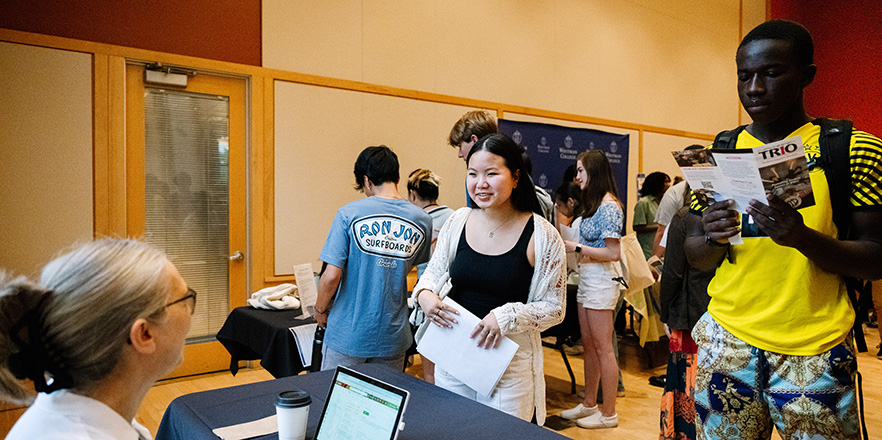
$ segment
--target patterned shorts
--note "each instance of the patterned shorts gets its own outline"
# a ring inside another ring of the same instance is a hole
[[[716,322],[709,314],[705,314],[693,329],[692,334],[699,348],[697,357],[698,369],[695,388],[697,438],[702,439],[770,439],[773,422],[783,440],[814,440],[853,439],[860,438],[855,389],[856,358],[851,338],[822,354],[813,356],[782,355],[758,349],[735,337]]]

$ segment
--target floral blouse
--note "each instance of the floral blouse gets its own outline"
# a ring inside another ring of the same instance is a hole
[[[605,238],[621,238],[621,232],[624,221],[624,216],[622,210],[616,202],[612,201],[608,201],[600,204],[593,216],[584,218],[581,222],[580,227],[580,243],[594,248],[602,248],[606,247]]]

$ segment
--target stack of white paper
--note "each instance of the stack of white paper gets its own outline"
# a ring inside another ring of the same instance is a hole
[[[311,323],[289,328],[295,339],[302,364],[305,368],[311,366],[314,337],[317,326],[317,323]]]
[[[481,320],[447,296],[443,303],[458,310],[460,314],[456,316],[457,323],[451,328],[441,328],[431,323],[417,347],[419,353],[468,386],[484,396],[489,396],[511,361],[519,346],[507,337],[503,337],[496,349],[485,349],[477,346],[477,338],[470,338],[471,332]]]

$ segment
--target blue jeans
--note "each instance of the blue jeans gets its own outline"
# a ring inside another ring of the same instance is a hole
[[[391,356],[366,358],[347,355],[334,350],[325,345],[323,351],[323,355],[322,370],[328,370],[333,369],[340,365],[347,367],[366,363],[370,363],[387,365],[397,370],[401,371],[404,369],[405,353]]]

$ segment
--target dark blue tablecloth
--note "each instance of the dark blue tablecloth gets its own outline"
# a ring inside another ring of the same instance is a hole
[[[294,326],[316,322],[312,318],[298,319],[301,313],[300,309],[288,310],[264,310],[246,306],[235,308],[230,314],[216,337],[231,355],[230,371],[235,375],[238,370],[238,361],[261,359],[260,365],[277,378],[295,375],[304,370],[294,337],[289,328]]]
[[[155,440],[186,440],[217,439],[211,429],[262,419],[275,413],[274,401],[279,392],[295,389],[307,391],[312,396],[306,439],[311,439],[314,435],[333,375],[333,371],[323,371],[246,385],[196,393],[177,398],[166,409]],[[404,416],[405,428],[398,437],[402,440],[455,439],[564,439],[561,435],[459,396],[401,372],[376,364],[365,364],[354,368],[358,371],[410,391],[410,399]],[[257,439],[278,439],[278,434],[274,433]]]

